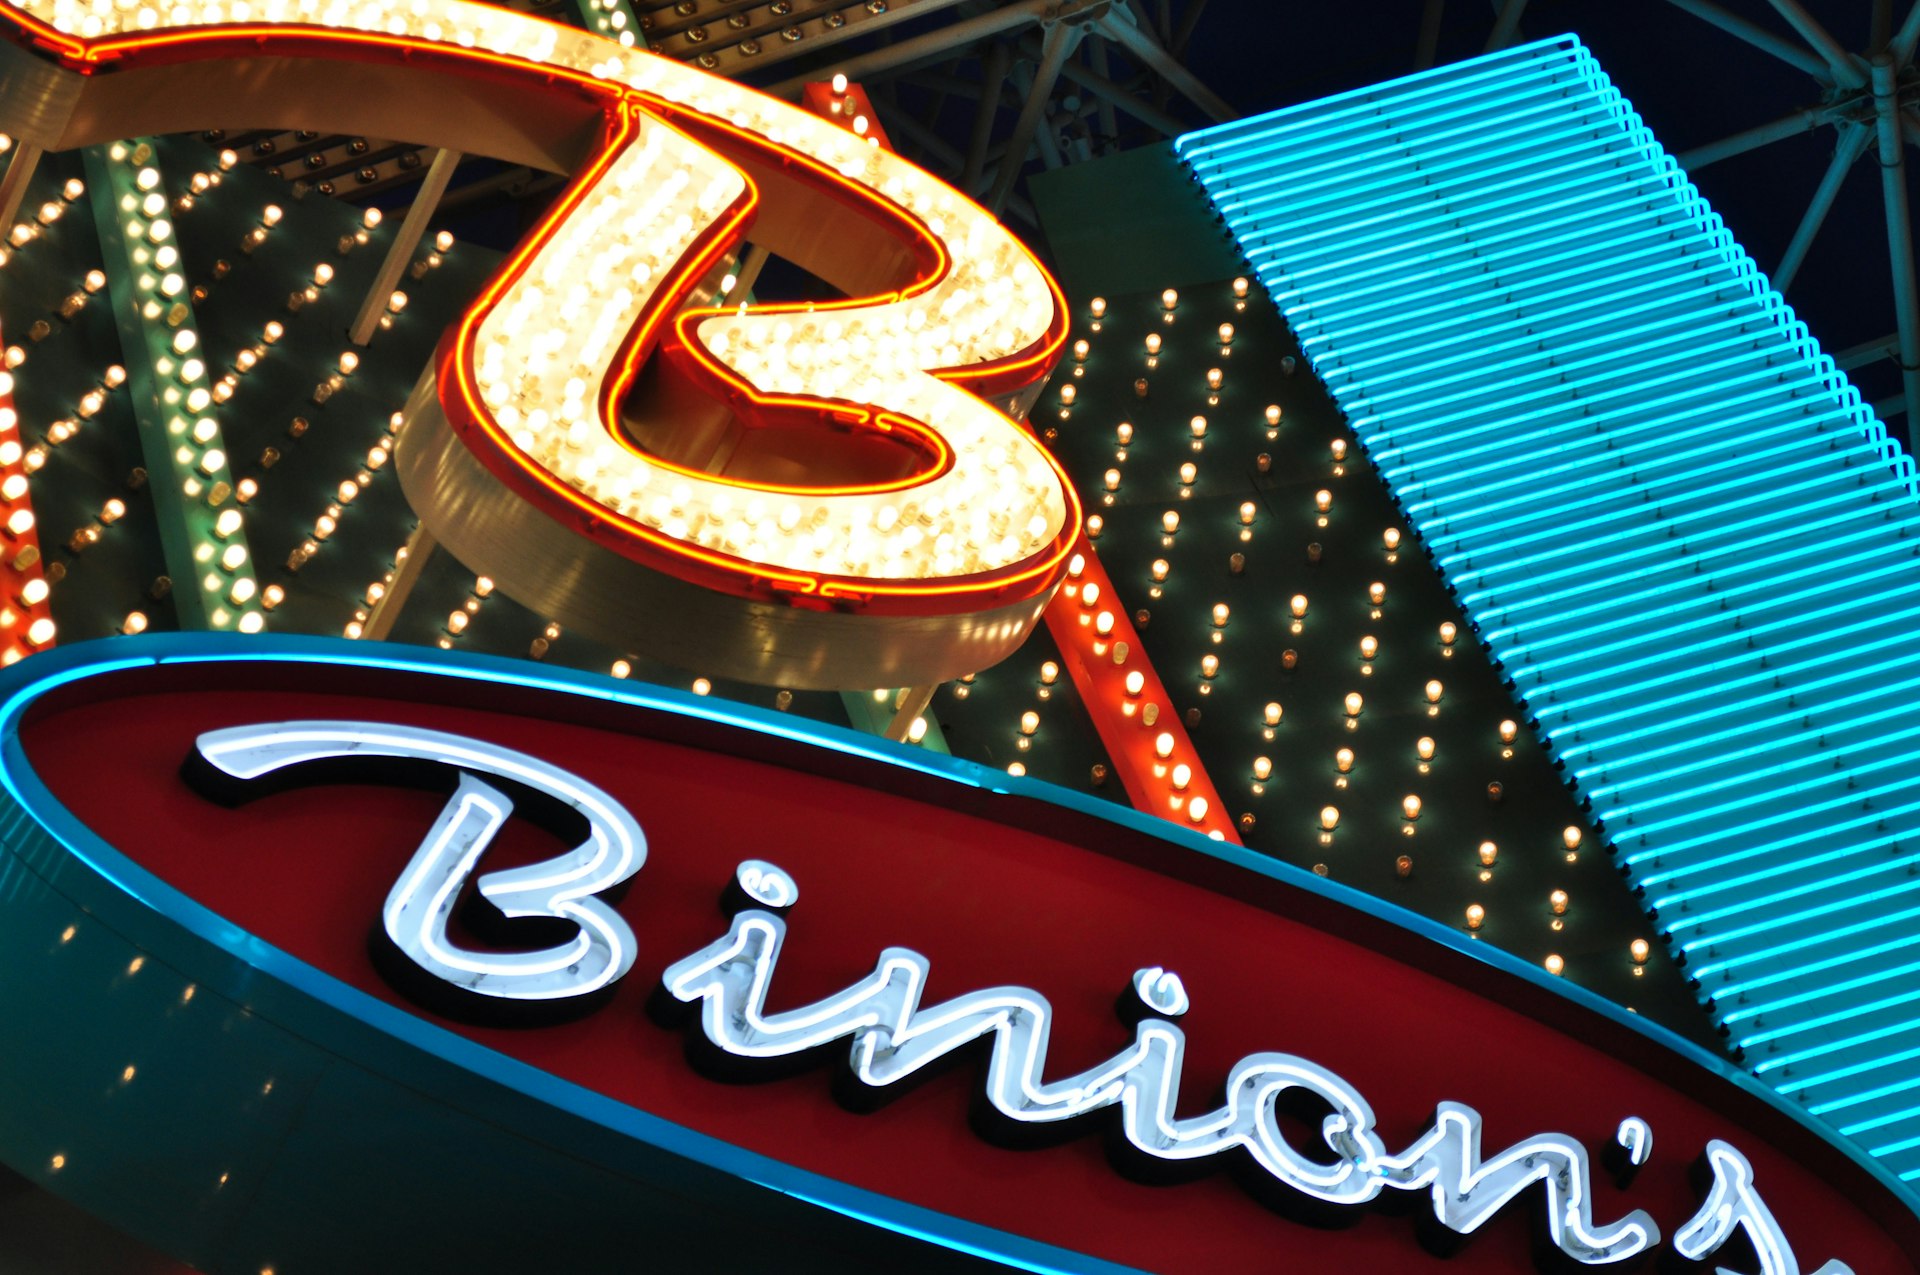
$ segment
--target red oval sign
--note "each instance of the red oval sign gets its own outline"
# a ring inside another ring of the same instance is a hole
[[[35,780],[119,854],[243,931],[363,993],[583,1088],[823,1177],[1078,1254],[1161,1271],[1288,1268],[1421,1271],[1462,1242],[1474,1269],[1531,1270],[1538,1243],[1601,1265],[1663,1249],[1735,1264],[1765,1215],[1809,1272],[1831,1257],[1861,1272],[1911,1270],[1916,1218],[1873,1170],[1735,1073],[1663,1034],[1573,998],[1514,961],[1255,855],[960,763],[933,763],[873,741],[665,692],[374,647],[305,641],[46,678],[17,692],[21,800],[34,812]],[[464,742],[493,756],[531,759],[617,803],[645,835],[624,887],[579,876],[637,947],[569,1021],[482,1027],[457,999],[438,1015],[407,995],[435,976],[383,920],[436,837],[478,841],[445,896],[494,901],[450,908],[433,951],[490,955],[563,950],[588,929],[557,888],[512,906],[485,881],[518,868],[523,895],[596,837],[593,811],[503,763],[414,756],[403,774],[392,748],[328,737],[301,756],[355,763],[261,785],[225,807],[182,777],[183,761],[214,756],[210,733],[259,728],[246,742],[288,737],[288,722]],[[1160,1126],[1211,1139],[1151,1148],[1153,1122],[1127,1112],[1172,1059]],[[502,797],[482,836],[452,820],[464,774]],[[1700,1184],[1689,1173],[1715,1143],[1736,1154]],[[1023,995],[1043,997],[1039,1043],[1021,1033]],[[661,1026],[648,1001],[683,1008],[684,1026]],[[1644,1159],[1622,1187],[1601,1166]]]

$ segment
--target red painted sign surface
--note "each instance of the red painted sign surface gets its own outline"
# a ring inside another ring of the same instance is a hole
[[[287,952],[382,1000],[407,1005],[375,969],[367,943],[388,892],[445,803],[445,794],[353,783],[298,788],[225,809],[188,787],[179,771],[202,731],[314,718],[398,724],[455,733],[547,759],[614,795],[645,829],[649,856],[617,906],[640,940],[639,960],[609,1003],[578,1021],[526,1029],[487,1029],[439,1019],[449,1029],[618,1100],[813,1171],[974,1221],[1129,1265],[1167,1271],[1284,1269],[1412,1272],[1443,1267],[1417,1240],[1422,1195],[1394,1192],[1407,1215],[1347,1208],[1340,1229],[1319,1229],[1264,1206],[1223,1171],[1175,1185],[1141,1185],[1114,1172],[1097,1134],[1036,1150],[1001,1149],[974,1136],[967,1119],[979,1077],[963,1065],[864,1115],[845,1110],[831,1097],[830,1063],[762,1083],[718,1084],[689,1066],[682,1037],[644,1012],[663,968],[726,932],[718,897],[741,859],[773,860],[801,885],[767,1008],[798,1006],[858,982],[885,946],[911,946],[932,963],[927,1002],[1008,983],[1040,990],[1057,1011],[1046,1074],[1065,1075],[1109,1058],[1132,1037],[1113,1008],[1136,968],[1177,970],[1191,998],[1179,1116],[1211,1110],[1232,1064],[1259,1050],[1294,1053],[1339,1073],[1370,1101],[1389,1149],[1412,1144],[1447,1099],[1483,1114],[1487,1155],[1548,1130],[1582,1141],[1595,1156],[1593,1214],[1605,1220],[1645,1208],[1670,1238],[1701,1203],[1687,1171],[1711,1138],[1733,1143],[1751,1159],[1756,1183],[1808,1270],[1835,1256],[1859,1273],[1910,1270],[1911,1221],[1856,1166],[1753,1094],[1515,973],[1489,966],[1360,910],[1101,818],[735,727],[538,691],[352,668],[187,666],[107,674],[49,694],[20,731],[28,761],[56,795],[108,842],[180,890]],[[1528,1271],[1543,1200],[1536,1187],[1484,1226],[1450,1268]],[[1627,1116],[1644,1118],[1656,1137],[1651,1163],[1622,1191],[1598,1163]],[[502,830],[481,868],[537,861],[564,849],[558,839],[519,819]],[[1305,1121],[1284,1126],[1294,1146],[1332,1158]],[[108,774],[117,798],[98,800]]]

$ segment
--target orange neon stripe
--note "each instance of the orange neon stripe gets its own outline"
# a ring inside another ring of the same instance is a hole
[[[1111,579],[1083,533],[1071,548],[1084,560],[1081,575],[1059,591],[1044,609],[1043,617],[1132,805],[1139,810],[1241,845],[1232,819],[1122,606],[1102,607],[1113,615],[1114,627],[1108,638],[1097,637],[1093,612],[1081,605],[1081,587],[1092,582],[1101,599],[1117,599]],[[1170,771],[1177,764],[1187,764],[1192,774],[1185,793],[1173,790]],[[1197,824],[1186,817],[1187,802],[1198,796],[1208,802],[1204,819]],[[1145,682],[1139,697],[1127,696],[1124,685],[1127,672],[1141,671]],[[1164,731],[1174,739],[1170,757],[1161,760],[1154,749],[1155,737]],[[1154,726],[1145,725],[1141,709],[1147,704],[1157,704],[1161,713]],[[1123,642],[1128,649],[1125,666],[1113,663],[1112,650]]]
[[[1063,493],[1067,515],[1052,547],[1008,569],[928,583],[874,581],[766,567],[672,539],[582,495],[516,448],[480,402],[472,368],[472,344],[478,326],[631,139],[640,111],[672,118],[703,131],[721,131],[869,207],[877,218],[903,227],[935,252],[937,267],[896,292],[839,303],[848,307],[892,304],[935,286],[952,265],[944,244],[907,210],[799,152],[720,120],[592,76],[505,55],[399,36],[315,27],[250,24],[85,41],[69,37],[17,10],[4,14],[41,45],[86,73],[112,62],[130,66],[212,58],[228,50],[254,56],[270,51],[383,60],[445,62],[459,72],[478,66],[505,72],[519,88],[579,90],[608,116],[595,156],[493,279],[442,346],[439,382],[443,405],[463,407],[466,419],[452,422],[487,467],[525,497],[537,491],[572,508],[585,535],[627,556],[666,559],[658,564],[675,573],[674,560],[733,591],[811,594],[868,605],[880,599],[906,599],[944,611],[994,593],[1031,596],[1058,579],[1078,530],[1082,506],[1061,465],[1040,448]],[[638,359],[674,301],[743,234],[758,198],[752,182],[742,173],[749,191],[704,233],[637,324],[613,377],[623,393],[637,373]],[[1046,334],[1026,349],[996,361],[925,373],[978,394],[995,385],[1025,385],[1045,372],[1064,347],[1068,330],[1064,295],[1043,266],[1019,245],[1050,291],[1054,313]],[[694,340],[681,345],[702,369],[759,407],[783,411],[804,410],[881,429],[882,412],[833,400],[760,395],[738,377],[725,376]],[[885,426],[934,451],[939,467],[909,476],[905,486],[944,471],[952,452],[933,429],[888,413]],[[813,495],[890,490],[894,487],[780,488],[733,482],[741,488]],[[693,312],[674,325],[677,334],[686,334],[702,312]],[[615,441],[632,449],[604,416]],[[678,468],[651,456],[648,464]],[[474,427],[489,446],[476,446]],[[783,313],[784,306],[750,313]]]

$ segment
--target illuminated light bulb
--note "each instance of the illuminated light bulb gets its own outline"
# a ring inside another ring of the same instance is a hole
[[[194,349],[197,344],[197,333],[192,329],[183,329],[176,332],[172,340],[171,345],[175,352],[184,355]]]
[[[333,268],[329,263],[321,262],[314,268],[313,278],[316,285],[325,286],[330,283],[335,274]]]
[[[357,368],[359,364],[359,357],[354,351],[346,351],[341,353],[338,360],[338,367],[343,374],[352,374]]]
[[[1565,966],[1563,958],[1557,954],[1550,954],[1545,958],[1544,967],[1552,975],[1559,976],[1563,974]]]
[[[1496,843],[1490,840],[1486,840],[1481,842],[1478,848],[1478,857],[1481,864],[1485,867],[1491,867],[1495,865],[1498,855],[1498,848]]]
[[[1239,509],[1239,520],[1244,525],[1250,525],[1256,520],[1257,508],[1253,502],[1243,502]]]
[[[122,633],[128,635],[136,635],[147,630],[149,619],[145,613],[137,610],[127,614],[120,627]]]
[[[1111,491],[1117,490],[1121,482],[1122,475],[1118,469],[1107,469],[1102,477],[1106,490]]]
[[[257,587],[253,579],[243,577],[235,582],[228,592],[228,599],[233,605],[241,606],[253,598]]]
[[[843,73],[835,73],[830,82],[831,90],[834,96],[842,96],[847,93],[849,86],[848,77]]]
[[[1439,629],[1439,637],[1443,646],[1450,646],[1454,644],[1458,634],[1457,626],[1451,622],[1443,622]]]
[[[1024,763],[1017,761],[1013,761],[1007,767],[1007,773],[1012,776],[1017,777],[1022,777],[1026,775],[1027,771]]]
[[[1069,578],[1077,580],[1084,574],[1086,562],[1085,556],[1075,552],[1070,559],[1068,565],[1068,572]]]
[[[1212,609],[1212,620],[1215,627],[1225,627],[1229,620],[1230,614],[1229,607],[1224,603],[1216,603]]]
[[[46,644],[52,641],[56,632],[55,623],[50,618],[42,617],[33,621],[28,627],[26,639],[30,644],[37,646]]]
[[[249,503],[258,492],[258,482],[250,477],[240,480],[236,488],[236,496],[240,503]]]
[[[1029,710],[1021,714],[1019,729],[1022,735],[1031,736],[1036,732],[1040,721],[1039,715],[1033,711]]]
[[[1074,360],[1084,362],[1090,351],[1090,343],[1083,339],[1075,341],[1072,350]]]
[[[1170,777],[1172,786],[1176,791],[1183,791],[1190,786],[1192,775],[1191,767],[1184,763],[1175,765],[1172,769]]]
[[[1247,296],[1249,288],[1249,280],[1245,277],[1235,277],[1232,282],[1232,290],[1235,297],[1242,298]]]
[[[454,246],[455,238],[450,231],[442,230],[435,236],[435,245],[437,252],[446,253]]]
[[[1554,915],[1564,915],[1568,909],[1569,896],[1566,890],[1556,889],[1549,895],[1549,902],[1550,908]]]
[[[1330,804],[1322,808],[1319,816],[1321,827],[1327,831],[1332,831],[1337,827],[1340,817],[1340,813],[1338,809]]]
[[[1563,829],[1563,844],[1568,851],[1575,851],[1580,847],[1583,836],[1581,829],[1570,825]]]
[[[1504,743],[1512,743],[1516,739],[1518,728],[1517,723],[1511,720],[1504,720],[1499,723],[1498,731],[1500,740]]]
[[[1272,775],[1272,762],[1267,756],[1257,756],[1253,762],[1253,774],[1257,780],[1265,781]]]
[[[1423,761],[1429,761],[1435,756],[1436,744],[1432,737],[1422,736],[1416,742],[1416,756]]]
[[[859,136],[866,136],[870,128],[870,122],[864,114],[856,114],[852,123],[853,132]]]
[[[1465,912],[1466,924],[1469,930],[1479,930],[1484,923],[1486,913],[1484,907],[1476,903],[1468,906]]]
[[[1111,611],[1103,609],[1095,617],[1095,630],[1097,635],[1102,638],[1110,637],[1116,625],[1115,617]]]
[[[1268,405],[1265,410],[1265,418],[1269,426],[1278,426],[1282,418],[1282,408],[1278,405]]]
[[[1071,405],[1077,397],[1077,389],[1071,382],[1061,386],[1060,393],[1060,400],[1063,405]]]
[[[1143,343],[1149,356],[1156,356],[1162,348],[1162,338],[1159,333],[1149,333]]]
[[[1190,822],[1197,824],[1204,822],[1209,809],[1209,804],[1205,797],[1195,796],[1187,802],[1187,816]]]
[[[1363,636],[1359,643],[1359,649],[1363,659],[1369,661],[1375,658],[1378,648],[1378,640],[1371,636]]]
[[[1380,606],[1384,601],[1386,590],[1384,583],[1374,582],[1368,586],[1368,596],[1371,603],[1375,606]]]
[[[1437,680],[1429,680],[1426,684],[1424,689],[1427,700],[1431,703],[1439,703],[1443,694],[1443,684]]]
[[[6,530],[13,536],[17,537],[23,535],[32,529],[34,525],[34,517],[31,511],[23,508],[12,510],[5,523]]]
[[[1231,343],[1234,339],[1235,331],[1233,324],[1229,323],[1223,323],[1219,326],[1218,334],[1221,344],[1226,345]]]
[[[1297,594],[1290,599],[1289,607],[1291,614],[1296,618],[1303,618],[1309,609],[1309,601],[1305,595]]]
[[[1103,297],[1097,296],[1091,299],[1089,306],[1091,315],[1097,319],[1103,317],[1107,309],[1107,300]]]
[[[220,560],[222,568],[230,572],[236,571],[247,560],[247,552],[244,546],[236,544],[228,546],[223,552]]]
[[[695,695],[706,696],[710,694],[712,688],[710,680],[704,677],[694,679],[690,689]]]
[[[1201,415],[1195,415],[1189,421],[1191,436],[1196,439],[1202,439],[1206,434],[1208,423],[1206,418]]]
[[[1178,305],[1178,294],[1176,290],[1168,287],[1161,295],[1161,303],[1166,310],[1172,310]]]
[[[1212,679],[1217,675],[1220,661],[1216,655],[1209,653],[1202,658],[1201,665],[1202,677]]]
[[[1143,691],[1145,683],[1144,674],[1138,669],[1128,672],[1124,681],[1125,693],[1130,697],[1138,697]]]
[[[1170,564],[1164,559],[1155,559],[1150,567],[1151,578],[1157,582],[1162,582],[1167,579],[1170,569]]]
[[[1091,541],[1099,538],[1104,528],[1104,520],[1099,514],[1089,516],[1086,520],[1086,534]]]
[[[1383,533],[1383,543],[1388,551],[1396,551],[1401,542],[1402,534],[1397,528],[1387,528]]]
[[[215,447],[203,453],[198,466],[201,472],[209,476],[215,475],[226,463],[225,453]]]
[[[45,601],[50,591],[45,578],[35,577],[28,580],[22,587],[19,595],[22,603],[30,607]]]
[[[269,321],[263,329],[263,339],[266,344],[272,344],[278,341],[284,332],[283,325],[276,321]]]
[[[1283,713],[1282,706],[1276,702],[1270,702],[1265,705],[1263,714],[1266,725],[1275,726],[1281,722]]]
[[[1218,368],[1209,368],[1205,376],[1206,384],[1210,390],[1219,390],[1223,383],[1223,371]]]
[[[491,578],[486,576],[478,576],[473,589],[473,593],[480,598],[488,597],[494,590],[495,586]]]
[[[9,501],[15,501],[26,495],[28,490],[28,483],[25,475],[16,473],[10,475],[0,483],[0,496]]]
[[[1646,939],[1636,938],[1630,945],[1630,957],[1634,964],[1643,965],[1649,960],[1651,947]]]
[[[1192,462],[1181,464],[1179,471],[1179,478],[1182,485],[1191,485],[1197,477],[1197,468]]]
[[[1352,749],[1342,748],[1335,753],[1336,770],[1343,774],[1351,772],[1355,760],[1355,754]]]
[[[275,609],[284,599],[285,593],[282,586],[276,584],[267,586],[262,593],[262,604],[267,610]]]
[[[907,742],[917,744],[923,742],[929,727],[924,716],[916,716],[909,725],[907,733]]]
[[[1344,461],[1347,450],[1347,443],[1339,438],[1330,441],[1330,453],[1333,460],[1337,462]]]
[[[1056,682],[1060,671],[1059,665],[1052,661],[1047,661],[1042,664],[1040,671],[1040,679],[1043,685],[1051,685]]]
[[[1344,698],[1343,704],[1347,717],[1357,717],[1363,710],[1363,698],[1358,692],[1350,692]]]
[[[283,211],[279,206],[270,204],[263,209],[261,221],[268,227],[276,226],[283,218]]]
[[[458,635],[463,632],[470,622],[470,615],[464,609],[457,609],[450,613],[445,626],[448,632],[454,635]]]
[[[1090,610],[1096,606],[1100,595],[1100,590],[1097,582],[1089,581],[1083,586],[1081,595],[1083,607]]]
[[[117,498],[110,498],[103,506],[98,518],[103,525],[112,525],[125,515],[127,507],[123,501]]]
[[[1164,513],[1161,520],[1164,532],[1168,535],[1172,535],[1177,532],[1180,521],[1180,516],[1177,511],[1169,510]]]
[[[1117,440],[1123,446],[1129,445],[1133,439],[1134,431],[1132,424],[1123,422],[1117,426],[1116,431]]]
[[[1156,756],[1163,760],[1171,756],[1175,745],[1174,737],[1169,732],[1161,732],[1156,736],[1154,746]]]

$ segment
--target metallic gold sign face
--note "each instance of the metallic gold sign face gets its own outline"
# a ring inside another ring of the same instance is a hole
[[[1060,578],[1079,507],[1061,471],[1035,439],[981,396],[1008,396],[1042,377],[1065,341],[1059,289],[1017,240],[963,196],[890,152],[810,114],[705,73],[597,36],[464,0],[147,4],[29,0],[0,9],[68,73],[0,122],[31,140],[59,146],[248,113],[320,124],[368,109],[341,97],[386,93],[429,140],[478,149],[533,145],[576,179],[443,341],[432,386],[413,396],[398,461],[411,500],[440,541],[530,606],[607,638],[711,671],[799,685],[897,685],[967,672],[1011,652]],[[748,235],[834,284],[851,299],[823,305],[708,308],[703,287]],[[476,100],[518,117],[492,137],[467,113]],[[198,106],[154,98],[190,84]]]

